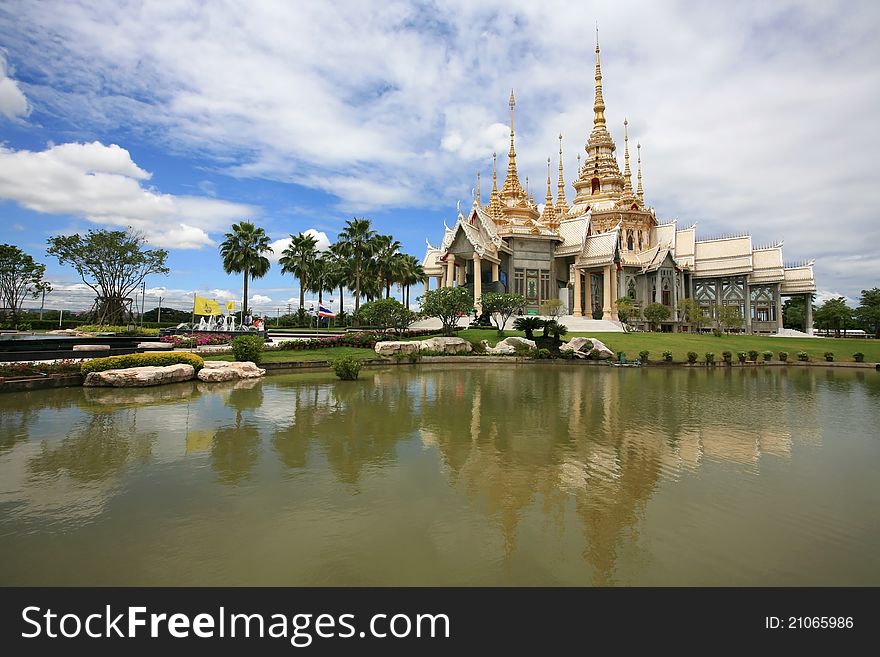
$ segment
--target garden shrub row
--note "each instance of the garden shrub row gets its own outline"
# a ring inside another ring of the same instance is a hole
[[[293,350],[309,350],[339,347],[348,347],[373,349],[376,343],[387,338],[385,336],[370,332],[349,333],[341,336],[330,336],[305,339],[283,341],[277,349],[282,351]]]
[[[146,353],[121,355],[98,358],[83,362],[80,367],[81,373],[85,375],[91,372],[99,372],[114,369],[148,366],[164,366],[183,363],[192,365],[197,371],[205,364],[201,357],[191,353],[183,352],[166,353]]]

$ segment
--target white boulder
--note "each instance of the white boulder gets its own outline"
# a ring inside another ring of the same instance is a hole
[[[525,347],[529,349],[535,349],[536,345],[535,341],[516,336],[510,336],[498,342],[495,347],[490,347],[487,341],[482,341],[482,344],[487,354],[494,355],[514,355],[518,347]]]
[[[599,339],[591,338],[575,337],[560,346],[560,353],[571,352],[576,356],[580,358],[590,358],[598,360],[605,360],[615,358],[615,354],[605,345]]]
[[[192,365],[186,364],[176,364],[167,366],[150,366],[116,369],[99,372],[92,372],[87,375],[83,385],[89,387],[145,387],[191,380],[194,376],[194,369]]]
[[[415,341],[383,341],[376,343],[374,350],[378,356],[393,356],[399,354],[412,354],[419,351],[419,342]]]
[[[472,344],[468,341],[462,338],[456,337],[434,337],[423,341],[418,342],[420,351],[429,351],[440,352],[446,354],[466,354],[472,352],[473,348]]]
[[[258,367],[251,361],[238,362],[218,361],[206,361],[196,377],[201,381],[214,382],[258,378],[265,375],[266,370]]]

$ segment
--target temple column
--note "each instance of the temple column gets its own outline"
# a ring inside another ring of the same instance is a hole
[[[813,335],[813,316],[812,297],[812,293],[805,294],[805,332],[810,335]]]
[[[783,330],[783,322],[782,305],[780,284],[777,284],[775,288],[775,300],[777,320],[777,333],[781,333]]]
[[[661,298],[661,283],[660,270],[658,266],[655,276],[655,283],[654,296],[653,303],[660,303]]]
[[[499,282],[500,278],[499,265],[500,264],[492,262],[492,282],[494,283]]]
[[[603,273],[603,307],[602,320],[613,320],[613,311],[611,299],[612,293],[612,266],[609,265],[604,268]]]
[[[581,271],[576,267],[573,268],[574,273],[573,288],[574,303],[573,305],[572,316],[579,317],[583,315],[582,309],[581,292]]]
[[[721,279],[715,279],[715,285],[716,297],[715,322],[714,326],[720,329],[719,319],[721,315],[722,299],[722,286]]]
[[[426,292],[430,291],[430,285],[431,277],[426,277],[424,282],[425,284],[425,290]]]
[[[447,274],[446,287],[453,287],[455,283],[455,256],[449,253],[447,260]]]
[[[679,332],[679,324],[678,326],[679,316],[678,312],[679,288],[681,274],[673,267],[672,273],[673,277],[673,299],[672,318],[674,323],[673,326],[673,332]]]
[[[438,289],[444,286],[444,275],[440,275],[436,277],[437,281],[437,287]]]
[[[747,334],[752,334],[751,300],[750,287],[748,279],[747,277],[744,281],[744,311],[745,315],[744,319],[745,325],[745,330]]]
[[[588,271],[584,271],[584,276],[585,288],[584,286],[585,300],[585,309],[584,316],[589,319],[593,319],[592,289],[592,274]]]
[[[458,282],[458,286],[464,286],[466,278],[466,261],[463,261],[459,267],[457,273]]]
[[[481,287],[482,283],[481,278],[481,258],[475,253],[473,258],[474,278],[474,293],[473,291],[475,306],[479,314],[482,314],[482,306],[481,301],[482,291]]]

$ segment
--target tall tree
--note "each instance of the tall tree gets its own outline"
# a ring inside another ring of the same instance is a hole
[[[51,292],[51,284],[43,280],[45,272],[45,265],[35,262],[32,257],[16,246],[3,243],[0,247],[0,306],[10,312],[12,323],[16,322],[24,299],[28,297],[36,298],[42,293]]]
[[[365,260],[369,258],[372,254],[371,240],[376,236],[376,231],[372,230],[370,220],[354,218],[346,222],[344,229],[340,232],[338,241],[340,252],[353,261],[353,270],[355,281],[355,314],[360,307],[362,267]]]
[[[404,304],[408,309],[410,306],[410,286],[425,281],[427,278],[423,267],[419,260],[414,256],[406,254],[402,257],[404,258],[400,282],[404,287]]]
[[[818,327],[829,331],[833,330],[836,337],[840,337],[841,330],[845,330],[852,326],[853,310],[846,303],[845,297],[840,297],[827,300],[815,313],[815,322]]]
[[[285,248],[279,261],[282,266],[282,273],[289,273],[297,277],[300,282],[300,309],[304,309],[304,294],[310,283],[310,276],[313,264],[318,254],[316,247],[317,240],[312,234],[300,233],[292,236],[289,246]]]
[[[330,277],[332,281],[331,287],[339,287],[339,307],[341,312],[344,312],[344,288],[349,285],[353,275],[351,261],[342,253],[343,250],[337,242],[336,244],[331,245],[328,255],[330,262]]]
[[[225,234],[225,238],[220,247],[220,251],[223,261],[223,268],[226,273],[243,273],[243,300],[242,317],[247,314],[248,292],[249,279],[255,279],[263,277],[268,271],[270,267],[270,262],[264,254],[273,252],[269,238],[262,227],[257,227],[252,223],[244,221],[232,225],[231,232]]]
[[[85,284],[96,293],[96,323],[114,325],[126,324],[131,315],[129,295],[151,274],[168,274],[170,270],[165,264],[168,252],[162,249],[145,249],[146,241],[141,233],[129,229],[125,231],[90,230],[85,237],[78,234],[66,236],[62,235],[49,238],[47,253],[56,257],[62,265],[70,265],[76,270]]]
[[[875,338],[880,339],[880,288],[875,287],[871,289],[861,291],[860,305],[856,310],[856,317],[866,332],[874,334]]]
[[[319,252],[312,262],[308,278],[309,280],[309,291],[318,294],[319,305],[323,304],[323,291],[333,291],[335,285],[335,279],[333,278],[332,265],[330,257]]]
[[[373,240],[372,252],[375,258],[379,277],[385,289],[385,298],[390,298],[390,287],[401,278],[403,267],[400,250],[402,244],[388,235],[377,235]]]

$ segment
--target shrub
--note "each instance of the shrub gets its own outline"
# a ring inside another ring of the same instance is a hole
[[[827,362],[833,362],[834,360],[834,356],[833,352],[824,352],[824,357]]]
[[[550,350],[545,348],[540,348],[535,351],[533,357],[537,359],[550,359],[552,356]]]
[[[664,362],[672,362],[673,358],[673,355],[671,351],[663,351],[662,355]]]
[[[526,345],[522,344],[516,344],[514,348],[515,348],[515,355],[519,357],[529,357],[533,355],[534,350]]]
[[[864,354],[861,352],[857,352],[853,354],[853,357],[855,361],[856,362],[864,362],[864,358],[865,358]]]
[[[809,360],[809,355],[807,352],[801,351],[802,352],[798,352],[797,356],[798,360],[804,362],[808,362]]]
[[[548,337],[548,334],[552,335],[553,339],[557,344],[561,343],[561,337],[567,334],[568,328],[564,325],[559,323],[555,320],[548,320],[544,323],[543,332],[544,337]]]
[[[264,337],[255,335],[236,336],[231,342],[232,350],[236,360],[240,362],[247,361],[251,361],[258,365],[262,359],[262,354],[264,347]]]
[[[756,362],[760,353],[756,350],[750,350],[748,353],[748,360],[752,362]]]
[[[747,354],[748,353],[740,351],[742,352],[738,352],[737,356],[740,363],[745,363],[747,359]]]
[[[688,352],[687,357],[688,363],[692,364],[696,363],[696,362],[698,358],[698,354],[696,352],[690,351],[692,352]]]
[[[334,372],[337,377],[342,380],[357,380],[362,366],[362,362],[350,355],[345,355],[331,361],[331,365]]]
[[[11,378],[33,376],[44,374],[76,374],[80,373],[83,360],[65,359],[49,363],[39,362],[9,362],[0,364],[0,377]]]
[[[440,319],[445,334],[450,336],[454,333],[459,317],[470,312],[474,305],[474,301],[466,287],[445,287],[427,291],[419,299],[421,303],[421,313],[426,317],[436,317]]]
[[[499,335],[503,334],[509,318],[526,304],[526,300],[523,295],[512,293],[485,292],[481,297],[480,302],[484,312],[489,314],[496,326]]]
[[[515,319],[513,325],[513,329],[517,331],[524,331],[526,339],[534,340],[534,331],[538,330],[543,328],[546,320],[536,316],[523,316]]]
[[[197,372],[205,363],[201,357],[191,353],[183,352],[165,352],[163,353],[147,353],[120,355],[98,358],[83,362],[80,368],[81,373],[85,375],[91,372],[99,372],[114,369],[120,369],[145,366],[164,366],[182,363],[192,365]]]
[[[707,352],[705,355],[705,362],[708,364],[714,364],[715,360],[715,356],[713,352]]]
[[[772,351],[764,351],[762,354],[763,359],[766,363],[767,362],[771,361],[773,355]]]
[[[128,326],[120,325],[80,325],[75,328],[78,332],[122,333],[128,335],[148,337],[155,337],[159,335],[159,328],[153,328],[136,327],[133,331],[128,331]]]
[[[780,351],[778,355],[780,361],[783,362],[787,362],[789,354],[788,352],[784,351]]]
[[[646,306],[643,311],[643,314],[646,320],[650,323],[653,330],[658,330],[661,323],[669,319],[671,315],[671,311],[669,307],[659,303],[653,303]]]
[[[732,363],[732,352],[728,351],[723,351],[722,354],[722,358],[724,362],[728,364]]]
[[[650,352],[647,350],[643,350],[639,352],[639,357],[640,361],[645,363],[649,362],[649,358]]]
[[[721,329],[719,328],[713,328],[712,332],[715,337],[722,337],[723,333]]]
[[[396,334],[401,335],[415,319],[415,314],[395,299],[388,298],[375,300],[365,304],[360,308],[358,317],[361,322],[384,329],[392,329]]]

